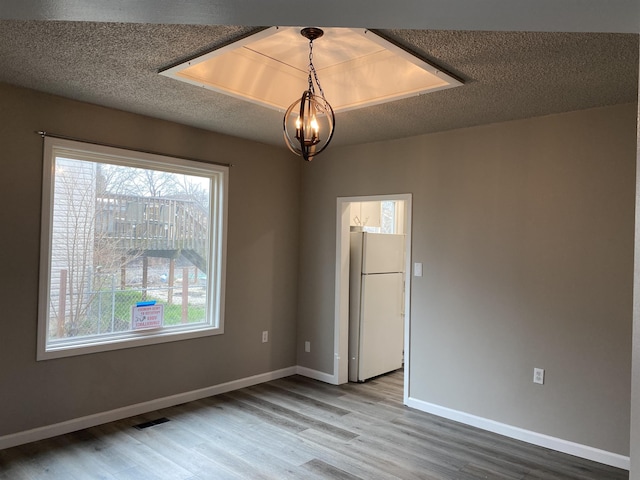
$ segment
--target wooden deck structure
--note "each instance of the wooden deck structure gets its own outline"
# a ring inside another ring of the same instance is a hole
[[[171,198],[105,194],[98,197],[96,201],[96,243],[108,242],[124,253],[148,257],[159,257],[175,259],[182,255],[202,271],[207,273],[208,215],[204,207],[193,201]]]

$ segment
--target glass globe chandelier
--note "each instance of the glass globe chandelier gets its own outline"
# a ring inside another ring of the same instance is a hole
[[[283,123],[285,141],[290,150],[297,155],[302,156],[305,161],[310,161],[327,147],[333,137],[335,122],[335,116],[332,108],[326,100],[313,63],[313,41],[325,34],[322,29],[314,27],[308,27],[301,30],[301,35],[309,40],[308,90],[304,91],[300,99],[291,104],[285,113]],[[319,92],[318,96],[315,91],[315,85]]]

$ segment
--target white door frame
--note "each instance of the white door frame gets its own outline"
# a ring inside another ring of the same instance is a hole
[[[348,382],[348,356],[349,290],[349,237],[350,230],[349,213],[349,207],[352,202],[385,201],[397,200],[405,202],[404,217],[404,228],[406,236],[405,279],[405,329],[404,350],[405,368],[404,397],[406,402],[409,392],[409,378],[410,314],[411,271],[412,209],[412,194],[392,194],[390,195],[378,195],[337,198],[335,297],[334,359],[334,370],[332,382],[337,385]]]

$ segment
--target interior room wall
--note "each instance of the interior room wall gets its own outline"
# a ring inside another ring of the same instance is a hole
[[[0,245],[2,274],[0,278],[0,436],[43,426],[294,366],[296,361],[295,347],[300,162],[285,150],[166,122],[0,84],[0,168],[1,228]],[[229,173],[228,244],[227,255],[225,334],[177,342],[36,362],[36,349],[42,162],[42,138],[35,134],[39,130],[136,149],[234,164]],[[261,343],[262,330],[269,330],[269,343]]]
[[[631,104],[489,125],[355,147],[332,148],[303,168],[298,345],[298,364],[329,374],[333,368],[336,197],[399,193],[413,193],[413,262],[423,262],[424,277],[412,279],[410,374],[410,396],[415,399],[621,455],[629,455],[629,431],[636,135],[636,104]],[[546,369],[545,385],[532,383],[534,366]],[[305,353],[303,340],[312,341],[311,352]]]
[[[637,114],[637,144],[636,167],[636,196],[635,251],[634,286],[633,323],[633,331],[632,378],[632,391],[630,436],[631,464],[629,480],[640,480],[640,401],[640,347],[640,84],[639,87],[639,100]]]
[[[381,202],[352,202],[350,205],[350,225],[355,226],[362,227],[366,226],[371,227],[380,227],[381,221]]]

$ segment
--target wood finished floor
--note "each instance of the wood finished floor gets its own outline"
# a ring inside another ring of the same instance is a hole
[[[213,479],[394,479],[466,480],[477,479],[506,480],[628,480],[628,472],[530,445],[413,410],[402,405],[403,372],[399,371],[362,384],[349,384],[336,387],[299,376],[290,377],[58,437],[0,451],[0,480],[58,479],[73,480],[98,479],[179,479],[190,480]],[[170,418],[169,422],[139,430],[133,426],[163,417]]]

